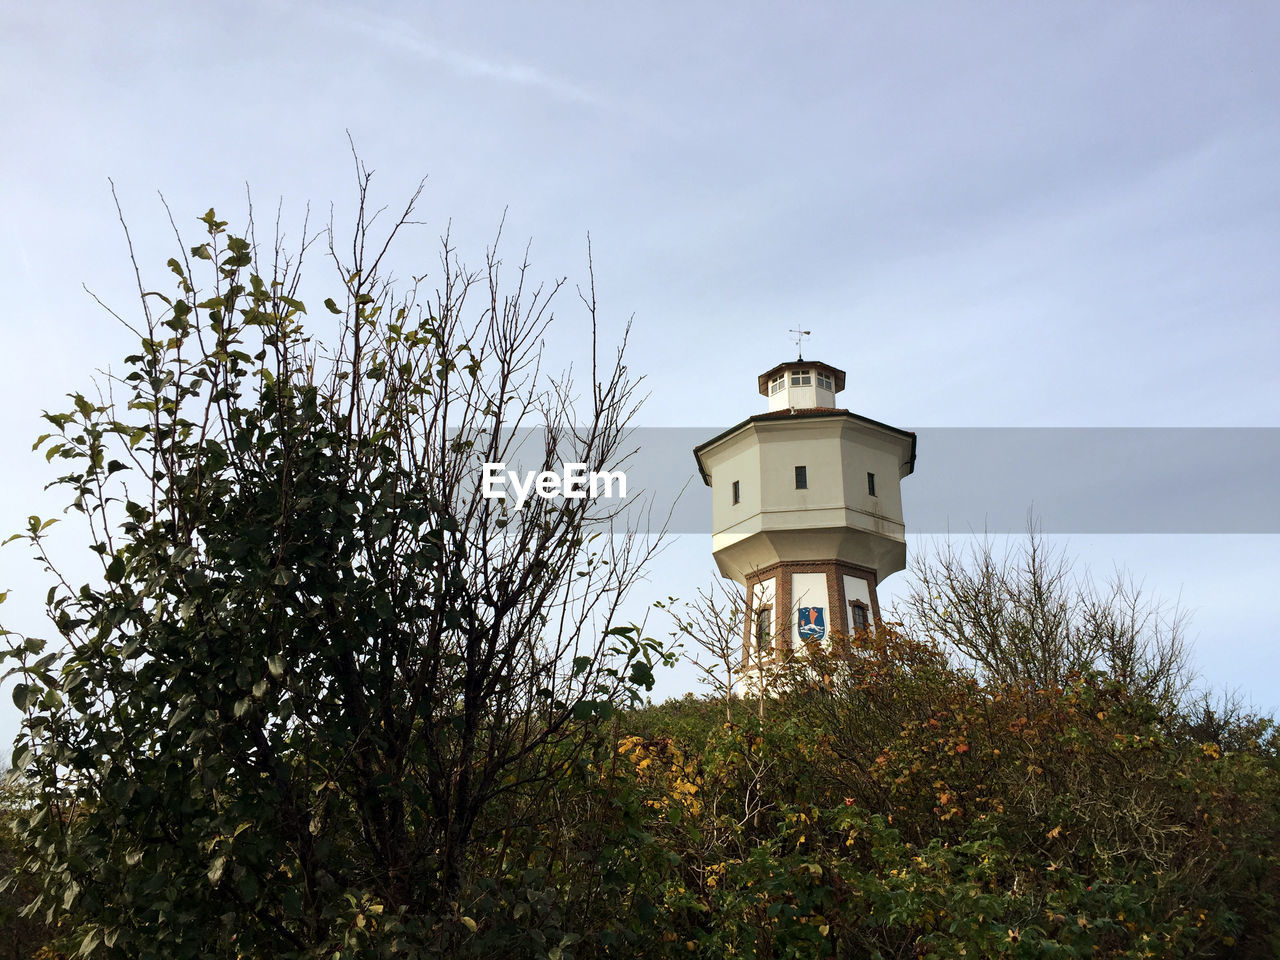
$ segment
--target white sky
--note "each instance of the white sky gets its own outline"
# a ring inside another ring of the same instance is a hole
[[[791,354],[786,330],[799,324],[815,332],[805,352],[849,370],[846,406],[900,426],[1280,426],[1277,382],[1280,222],[1280,9],[1265,3],[516,4],[47,2],[0,7],[0,285],[0,533],[18,529],[28,513],[55,514],[57,502],[40,491],[53,474],[29,449],[45,410],[129,348],[125,334],[81,289],[127,310],[132,281],[106,178],[114,178],[144,267],[159,278],[172,245],[158,190],[189,234],[206,208],[239,221],[247,181],[261,212],[283,198],[285,224],[297,225],[309,200],[315,223],[352,200],[349,129],[384,201],[398,203],[422,175],[430,177],[421,213],[431,226],[401,249],[406,273],[450,217],[461,249],[476,259],[506,208],[511,256],[529,236],[541,275],[581,278],[590,230],[601,302],[615,329],[635,315],[631,369],[645,373],[653,395],[640,420],[644,425],[725,427],[762,408],[754,377]],[[1104,574],[1118,564],[1194,610],[1199,666],[1210,682],[1238,686],[1262,708],[1280,707],[1274,579],[1280,572],[1280,536],[1071,537],[1068,547]],[[11,589],[0,623],[42,634],[37,611],[47,585],[17,544],[0,551],[0,590]],[[689,596],[712,575],[707,536],[678,539],[653,571],[652,597]],[[570,309],[551,348],[565,360],[582,354]],[[660,694],[678,692],[691,682],[686,672],[664,679]],[[0,706],[0,732],[7,740],[16,718]],[[1206,498],[1215,474],[1231,464],[1206,464]]]

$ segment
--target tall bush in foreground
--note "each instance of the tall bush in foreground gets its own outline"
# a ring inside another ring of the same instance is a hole
[[[541,349],[558,286],[534,286],[525,261],[509,271],[492,249],[479,272],[463,267],[446,236],[435,275],[403,289],[386,279],[386,259],[414,204],[379,237],[366,207],[369,177],[361,171],[355,236],[341,241],[329,230],[326,311],[336,330],[326,346],[307,331],[301,269],[306,245],[290,253],[279,238],[265,246],[207,212],[202,240],[171,258],[165,288],[143,289],[131,319],[139,346],[96,397],[78,392],[39,442],[101,562],[101,577],[79,586],[61,578],[45,547],[48,522],[33,517],[24,536],[51,573],[48,607],[55,638],[8,636],[24,723],[13,764],[35,789],[34,813],[18,821],[41,890],[32,912],[63,924],[67,949],[82,956],[155,957],[408,955],[415,949],[451,950],[477,933],[467,899],[506,857],[510,832],[545,819],[546,802],[593,743],[598,724],[629,685],[650,683],[655,646],[612,621],[645,556],[647,541],[620,534],[592,500],[530,498],[521,511],[480,495],[481,463],[517,459],[513,429],[547,426],[546,445],[523,455],[528,467],[559,470],[564,460],[605,471],[624,461],[623,431],[637,403],[621,357],[598,358],[594,293],[582,294],[594,360],[583,389],[543,373]]]

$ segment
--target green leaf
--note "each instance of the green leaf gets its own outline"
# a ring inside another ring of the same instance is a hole
[[[125,571],[125,562],[123,556],[117,555],[112,559],[105,572],[105,577],[108,582],[118,583],[123,579]]]
[[[272,655],[268,660],[268,669],[272,678],[278,680],[282,678],[284,671],[285,662],[283,657],[279,655]]]
[[[32,750],[29,744],[24,744],[16,748],[12,756],[12,761],[11,766],[14,771],[23,771],[31,761],[32,757]]]
[[[335,302],[332,298],[325,298],[324,303],[325,307],[332,313],[337,314],[341,314],[342,310],[338,308]]]
[[[652,690],[655,680],[653,673],[648,664],[641,662],[637,662],[632,664],[629,678],[629,682],[634,685],[642,686],[647,690]]]
[[[78,951],[77,955],[86,957],[90,956],[98,944],[99,940],[99,931],[96,929],[91,929],[86,935]],[[73,895],[68,891],[68,900],[73,899]],[[70,909],[69,904],[64,904],[64,909]]]
[[[227,221],[220,221],[216,219],[214,208],[211,207],[203,216],[199,218],[201,222],[205,223],[211,233],[220,233],[227,225]]]

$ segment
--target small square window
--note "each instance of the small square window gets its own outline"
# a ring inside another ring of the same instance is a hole
[[[791,372],[791,386],[804,386],[811,385],[811,370],[799,370]]]
[[[822,389],[829,391],[834,391],[834,382],[830,375],[822,372],[817,373],[817,386]]]
[[[867,480],[868,494],[873,497],[877,496],[875,482],[875,474],[871,472],[867,472]]]
[[[769,390],[770,396],[775,395],[783,390],[785,385],[785,375],[779,375],[771,379],[769,386]]]
[[[736,504],[740,503],[740,482],[735,480],[732,484],[732,503],[736,505]]]
[[[795,489],[807,489],[807,467],[802,465],[795,466]]]

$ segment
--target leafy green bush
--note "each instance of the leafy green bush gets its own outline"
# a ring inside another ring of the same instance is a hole
[[[742,702],[729,723],[720,702],[684,700],[627,717],[634,734],[620,745],[662,847],[676,855],[677,873],[662,875],[667,943],[702,956],[1273,956],[1280,946],[1275,900],[1280,889],[1280,768],[1256,721],[1232,733],[1234,751],[1187,737],[1185,718],[1165,714],[1139,694],[1097,673],[1074,678],[1066,688],[1038,689],[980,682],[951,665],[940,649],[887,631],[816,651],[794,664],[783,696],[765,703],[763,720]]]

